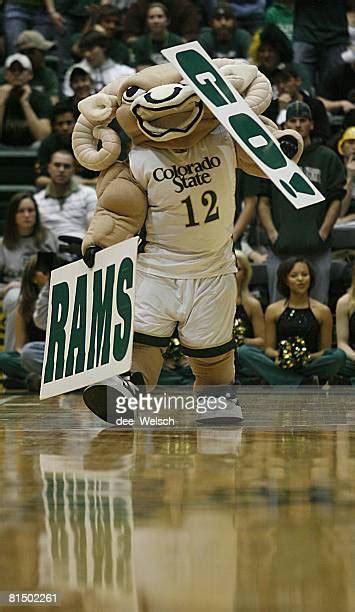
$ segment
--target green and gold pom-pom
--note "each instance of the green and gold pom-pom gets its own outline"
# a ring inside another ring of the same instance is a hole
[[[244,344],[246,332],[246,328],[244,323],[242,319],[240,318],[235,318],[234,322],[233,333],[234,341],[237,348]]]
[[[165,360],[173,361],[177,366],[184,357],[181,348],[180,340],[176,337],[172,337],[166,350],[162,355]]]
[[[283,340],[279,342],[279,366],[283,369],[290,369],[306,365],[310,360],[310,356],[304,338],[297,336],[296,337]]]

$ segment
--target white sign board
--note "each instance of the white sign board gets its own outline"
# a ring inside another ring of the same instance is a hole
[[[135,283],[135,278],[138,238],[133,238],[120,244],[104,249],[96,254],[95,265],[91,270],[82,260],[72,263],[53,271],[51,275],[47,331],[40,398],[43,399],[102,381],[106,378],[130,370],[132,357]]]
[[[253,112],[240,94],[232,87],[201,46],[197,41],[194,41],[162,50],[162,54],[171,62],[201,99],[238,143],[264,172],[290,202],[298,209],[323,201],[324,197],[303,173],[300,168],[283,153],[277,140],[265,127],[260,118]]]

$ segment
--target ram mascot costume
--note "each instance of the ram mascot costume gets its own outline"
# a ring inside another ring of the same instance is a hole
[[[189,357],[197,388],[207,385],[229,385],[234,383],[234,358],[233,325],[236,303],[236,263],[233,250],[232,233],[235,214],[235,186],[236,167],[256,176],[264,176],[261,170],[234,140],[172,65],[167,64],[147,68],[133,76],[111,83],[100,92],[79,102],[80,116],[73,132],[73,148],[79,163],[90,169],[101,171],[97,184],[98,206],[83,243],[84,261],[92,267],[96,251],[137,235],[144,229],[145,238],[144,249],[138,254],[136,286],[133,357],[131,372],[124,376],[116,376],[84,390],[84,402],[97,415],[108,422],[118,396],[135,394],[139,384],[153,386],[157,383],[162,365],[162,354],[177,327],[183,352]],[[214,61],[232,86],[243,96],[252,110],[259,116],[268,106],[272,96],[271,83],[256,67],[237,60],[219,59]],[[266,126],[278,138],[285,153],[297,162],[302,152],[302,138],[294,132],[287,138],[267,118],[261,118]],[[121,151],[118,134],[107,126],[115,118],[132,141],[127,162],[116,161]],[[242,419],[240,407],[236,401],[229,416],[234,422]],[[292,154],[285,149],[291,144]]]

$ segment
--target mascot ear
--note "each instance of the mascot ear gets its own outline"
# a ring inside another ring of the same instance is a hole
[[[121,143],[118,134],[112,129],[105,127],[95,126],[82,115],[80,115],[74,128],[72,136],[72,144],[74,153],[76,158],[82,166],[92,170],[99,171],[104,170],[116,162],[121,150]],[[98,141],[101,141],[101,149],[97,150]]]
[[[272,88],[270,82],[265,75],[260,72],[256,66],[247,64],[242,60],[221,59],[213,60],[216,65],[234,88],[240,93],[253,111],[258,115],[264,112],[268,107],[272,98]]]
[[[116,162],[121,150],[121,144],[118,134],[106,125],[114,118],[116,110],[118,106],[117,97],[101,92],[85,99],[80,102],[78,106],[82,114],[79,117],[74,128],[72,138],[73,150],[77,159],[81,165],[92,170],[100,171],[105,169]],[[99,151],[97,146],[100,141],[101,145]]]
[[[108,124],[115,116],[116,111],[118,107],[118,101],[116,96],[101,92],[79,101],[78,108],[83,115],[91,122],[95,124]]]

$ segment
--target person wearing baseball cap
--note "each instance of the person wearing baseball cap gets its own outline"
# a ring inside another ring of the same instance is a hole
[[[286,121],[287,121],[295,117],[304,117],[312,121],[312,113],[310,107],[305,103],[301,101],[294,101],[288,105],[286,113]]]
[[[314,126],[312,132],[312,140],[317,139],[326,144],[331,135],[329,119],[325,108],[322,102],[317,98],[310,95],[302,88],[301,81],[301,77],[297,68],[290,66],[286,66],[276,70],[273,77],[274,84],[278,93],[278,97],[273,99],[267,110],[264,114],[278,125],[283,125],[286,117],[286,109],[289,104],[296,101],[305,102],[311,109]]]
[[[72,90],[74,95],[67,98],[71,103],[75,118],[76,119],[79,117],[80,113],[77,106],[81,100],[95,93],[94,83],[90,73],[89,69],[80,63],[78,63],[71,66],[68,71],[69,85]]]
[[[16,66],[13,64],[18,64],[20,68],[20,72],[23,70],[28,70],[32,72],[32,64],[30,60],[26,55],[19,53],[14,54],[10,55],[6,58],[4,66],[5,70],[11,70],[12,72],[16,72]]]
[[[26,146],[44,138],[49,134],[51,130],[49,118],[51,106],[45,95],[33,89],[30,85],[33,75],[31,60],[25,54],[15,53],[6,58],[3,72],[4,84],[0,85],[0,140],[1,144],[12,146]]]
[[[292,256],[307,257],[315,271],[315,283],[311,291],[311,297],[326,304],[328,300],[329,283],[331,262],[331,231],[338,217],[345,192],[345,173],[343,165],[337,154],[328,147],[310,139],[313,126],[312,113],[309,106],[303,102],[295,101],[287,106],[285,127],[299,132],[303,139],[304,150],[298,164],[306,175],[323,195],[324,200],[314,205],[296,209],[269,180],[263,181],[260,188],[259,213],[261,222],[269,238],[271,251],[267,261],[268,281],[270,302],[279,299],[277,288],[277,270],[283,260]]]
[[[19,51],[31,59],[33,71],[33,78],[31,82],[31,87],[36,90],[49,96],[51,103],[54,104],[59,100],[59,86],[57,74],[50,67],[46,66],[45,59],[45,53],[54,47],[55,43],[46,39],[40,32],[33,30],[24,30],[18,37],[16,41],[16,46]]]

